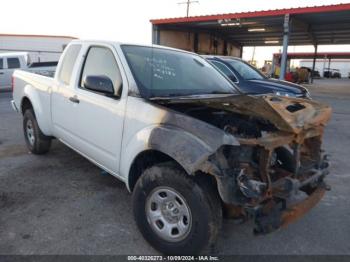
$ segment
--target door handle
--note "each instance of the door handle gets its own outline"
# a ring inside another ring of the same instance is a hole
[[[69,100],[74,103],[78,103],[81,101],[75,96],[71,97],[70,96]]]
[[[5,73],[1,72],[0,71],[0,75],[3,75]]]

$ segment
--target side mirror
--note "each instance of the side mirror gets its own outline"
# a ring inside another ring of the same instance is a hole
[[[113,83],[111,79],[106,76],[88,76],[84,79],[83,86],[84,88],[97,92],[112,96],[112,95],[116,95],[115,94]]]

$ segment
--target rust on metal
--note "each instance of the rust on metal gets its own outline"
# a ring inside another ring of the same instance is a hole
[[[326,189],[322,188],[317,188],[308,198],[303,201],[299,203],[289,207],[288,210],[284,211],[282,214],[281,218],[282,222],[281,227],[285,227],[289,224],[295,221],[299,218],[301,217],[315,206],[323,197],[325,193]]]

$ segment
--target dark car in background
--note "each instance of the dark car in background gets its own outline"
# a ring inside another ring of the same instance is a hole
[[[326,78],[341,78],[341,74],[339,69],[325,68],[324,71],[323,76]]]
[[[304,87],[300,85],[285,81],[269,78],[264,75],[257,69],[241,59],[233,57],[213,56],[203,56],[223,73],[233,82],[239,87],[242,92],[249,94],[266,94],[273,93],[277,95],[291,97],[310,98],[308,90]]]
[[[305,69],[309,72],[310,76],[311,76],[315,79],[316,78],[321,78],[320,74],[318,70],[312,70],[311,68],[307,67],[301,67],[301,69]]]

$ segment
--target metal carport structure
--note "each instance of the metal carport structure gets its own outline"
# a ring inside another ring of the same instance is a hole
[[[281,61],[281,69],[280,78],[284,78],[286,70],[287,52],[288,45],[312,45],[315,47],[314,58],[314,62],[317,56],[317,45],[350,44],[350,3],[333,5],[295,8],[248,12],[175,18],[157,19],[151,20],[153,27],[153,44],[162,44],[161,34],[162,30],[169,30],[175,32],[181,31],[189,34],[193,34],[193,48],[190,50],[196,52],[198,49],[198,33],[206,33],[223,40],[223,54],[226,55],[225,46],[231,44],[240,49],[240,55],[244,46],[283,46]]]
[[[308,52],[290,52],[292,53],[287,53],[287,61],[293,59],[313,59],[313,70],[314,70],[316,59],[320,59],[327,60],[328,66],[329,69],[330,67],[331,61],[334,59],[350,59],[350,52],[317,52],[317,54]],[[282,54],[280,53],[276,53],[274,54],[273,55],[273,60],[277,60],[281,59]]]

